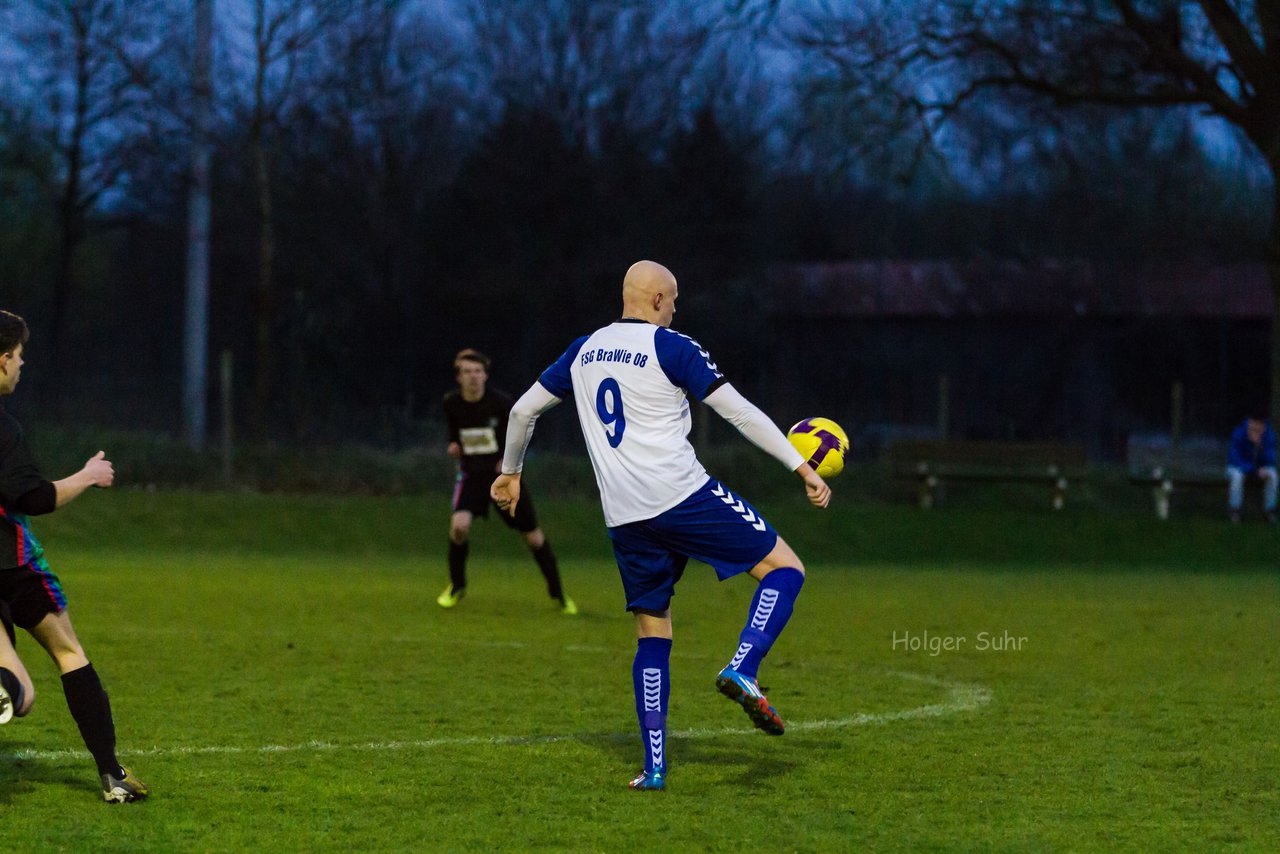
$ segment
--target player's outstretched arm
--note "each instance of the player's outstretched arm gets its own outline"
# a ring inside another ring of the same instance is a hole
[[[805,460],[803,456],[794,448],[779,428],[762,411],[743,396],[730,383],[725,383],[705,398],[704,402],[739,431],[744,437],[795,472]]]
[[[100,451],[87,461],[82,469],[69,477],[54,482],[56,493],[56,507],[60,508],[78,497],[89,487],[110,487],[114,481],[114,471],[113,464],[105,458],[105,451]]]
[[[540,415],[560,403],[561,399],[552,394],[539,382],[535,382],[513,405],[509,416],[506,442],[500,474],[491,486],[490,495],[503,511],[514,515],[520,492],[520,476],[526,451],[533,434],[534,424]]]
[[[791,444],[783,433],[765,414],[733,388],[731,384],[726,383],[707,396],[705,401],[711,408],[737,428],[747,439],[780,461],[804,480],[809,500],[815,506],[824,508],[828,505],[831,495],[831,489]]]

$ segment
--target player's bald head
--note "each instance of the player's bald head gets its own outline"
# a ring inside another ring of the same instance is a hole
[[[670,270],[657,262],[643,260],[635,263],[628,269],[623,281],[623,302],[624,316],[638,318],[664,326],[669,326],[674,309],[674,301],[677,294],[677,282]]]

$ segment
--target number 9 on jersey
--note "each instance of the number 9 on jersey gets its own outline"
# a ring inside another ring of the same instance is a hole
[[[617,448],[622,440],[626,425],[624,410],[619,384],[613,377],[606,377],[598,387],[596,398],[596,410],[604,426],[607,440],[612,448]]]

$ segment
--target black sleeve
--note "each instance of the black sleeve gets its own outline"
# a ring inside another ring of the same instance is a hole
[[[0,413],[0,503],[16,508],[20,499],[28,493],[41,488],[48,482],[41,474],[28,448],[20,426],[8,413]]]
[[[445,416],[448,442],[460,443],[460,430],[457,411],[456,411],[458,396],[456,392],[451,392],[445,395],[442,408]]]
[[[20,513],[30,516],[37,516],[53,512],[57,505],[57,491],[55,485],[51,482],[46,480],[38,487],[21,496],[15,504]]]

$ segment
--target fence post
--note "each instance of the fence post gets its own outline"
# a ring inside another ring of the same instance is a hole
[[[221,354],[220,363],[221,429],[222,480],[225,488],[232,487],[233,425],[233,356],[230,349],[224,349]]]
[[[938,379],[937,427],[938,437],[944,439],[948,437],[949,429],[949,378],[947,374],[939,374]]]
[[[1172,384],[1171,393],[1171,447],[1169,468],[1171,472],[1177,472],[1179,467],[1180,445],[1182,426],[1183,394],[1183,385],[1181,381],[1176,381]]]

